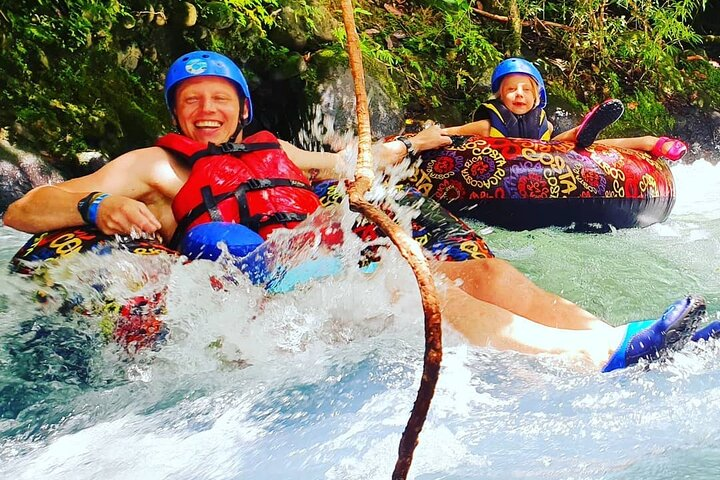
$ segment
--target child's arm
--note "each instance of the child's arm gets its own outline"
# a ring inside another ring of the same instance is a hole
[[[474,135],[489,136],[490,132],[490,123],[487,119],[478,121],[455,127],[448,127],[443,129],[442,133],[446,135]]]

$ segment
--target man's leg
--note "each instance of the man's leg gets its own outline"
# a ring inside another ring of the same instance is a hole
[[[502,350],[513,350],[523,353],[534,354],[541,353],[560,354],[588,361],[598,368],[603,367],[614,352],[622,342],[626,328],[607,328],[602,331],[586,330],[574,330],[554,328],[534,322],[500,307],[480,300],[458,287],[450,285],[446,293],[442,310],[443,318],[475,345],[490,346]]]
[[[543,325],[556,328],[574,330],[589,330],[608,333],[614,330],[614,328],[568,300],[543,290],[506,261],[494,258],[454,262],[439,262],[436,270],[454,281],[462,281],[459,287],[472,297]]]
[[[553,328],[532,321],[491,304],[479,300],[458,287],[451,285],[446,292],[445,303],[442,310],[444,319],[448,321],[471,342],[480,346],[490,346],[500,349],[507,349],[529,354],[546,353],[562,355],[578,360],[592,363],[606,372],[632,365],[642,360],[655,361],[665,358],[669,352],[681,348],[691,337],[692,333],[705,316],[705,302],[701,297],[689,296],[672,304],[659,319],[633,323],[601,331],[593,330],[573,330]]]

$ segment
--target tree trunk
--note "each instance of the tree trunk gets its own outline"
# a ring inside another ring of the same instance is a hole
[[[519,5],[517,0],[507,0],[508,12],[508,16],[510,20],[511,34],[508,45],[508,49],[511,56],[520,56],[522,33],[522,19],[520,15]]]

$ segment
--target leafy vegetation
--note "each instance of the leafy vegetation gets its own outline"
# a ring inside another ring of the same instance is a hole
[[[512,11],[521,17],[524,56],[539,65],[548,82],[552,105],[555,96],[564,105],[582,112],[607,97],[621,98],[629,105],[628,112],[617,126],[617,132],[650,133],[655,134],[668,133],[675,123],[664,104],[688,104],[703,108],[717,108],[720,100],[716,82],[720,74],[717,64],[712,65],[701,47],[702,37],[692,29],[693,20],[704,13],[705,0],[679,0],[672,2],[661,0],[576,0],[568,2],[541,0],[508,0],[485,3],[492,11],[481,11],[480,2],[462,0],[425,0],[422,7],[410,8],[407,1],[401,15],[362,17],[360,21],[366,30],[381,32],[365,36],[365,42],[372,47],[366,53],[379,61],[386,63],[420,113],[436,116],[436,108],[442,106],[443,120],[453,124],[458,121],[453,115],[468,119],[478,103],[487,99],[490,73],[496,62],[514,52]],[[394,35],[399,31],[405,36],[399,40]]]
[[[192,2],[176,0],[17,0],[0,6],[0,128],[7,128],[15,142],[28,144],[72,165],[75,154],[85,150],[99,150],[111,156],[147,143],[171,127],[161,94],[164,74],[172,59],[195,48],[221,51],[238,60],[248,75],[264,126],[282,130],[281,122],[288,122],[287,110],[302,109],[333,65],[346,64],[341,27],[332,35],[332,18],[339,19],[339,6],[332,0],[200,0]],[[674,125],[665,105],[691,105],[706,109],[720,106],[720,69],[708,61],[700,36],[692,27],[705,14],[706,0],[498,0],[481,4],[475,0],[356,0],[356,16],[368,72],[385,79],[385,86],[411,117],[431,118],[450,124],[467,121],[478,104],[489,98],[489,75],[500,60],[516,50],[517,26],[521,25],[521,53],[539,66],[547,81],[551,101],[581,112],[609,95],[623,99],[629,107],[618,131],[641,133],[667,133]]]
[[[112,156],[150,142],[160,133],[171,127],[160,92],[166,69],[172,60],[183,53],[198,48],[225,51],[243,61],[251,58],[268,69],[279,63],[267,57],[286,51],[267,40],[267,30],[274,22],[273,10],[278,6],[277,0],[235,0],[188,3],[173,1],[152,4],[143,0],[98,2],[94,0],[38,1],[19,0],[5,3],[0,12],[1,47],[0,64],[0,88],[4,93],[0,106],[0,127],[8,128],[16,141],[31,145],[72,166],[75,154],[87,150],[99,150]]]

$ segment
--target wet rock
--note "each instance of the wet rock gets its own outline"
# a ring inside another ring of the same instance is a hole
[[[38,154],[20,150],[11,145],[6,139],[0,139],[0,213],[4,213],[9,204],[20,198],[31,189],[37,186],[52,183],[58,183],[64,180],[63,176],[55,169],[48,165],[46,161]]]
[[[566,110],[559,108],[551,108],[548,114],[548,119],[552,124],[554,128],[553,131],[553,136],[573,128],[578,125],[581,119],[578,115],[574,115]]]
[[[100,168],[111,160],[103,153],[95,151],[87,151],[76,154],[79,170],[81,175],[92,173]]]
[[[333,127],[336,132],[340,133],[357,130],[354,85],[350,70],[346,68],[337,68],[319,87],[321,97],[319,106],[322,114],[333,119]],[[396,101],[384,89],[378,80],[366,72],[366,86],[368,97],[372,135],[376,139],[398,133],[402,128],[404,119],[401,111]]]
[[[307,70],[307,64],[302,55],[294,53],[289,55],[285,60],[273,73],[274,80],[284,80],[298,76]]]
[[[127,47],[124,51],[118,52],[118,64],[129,71],[133,71],[137,68],[142,54],[140,49],[134,44]]]
[[[334,31],[340,24],[326,7],[315,1],[304,2],[290,1],[285,4],[276,17],[276,24],[271,31],[269,37],[274,42],[295,51],[300,52],[309,48],[313,49],[324,43],[335,41]]]
[[[287,6],[281,10],[276,19],[276,27],[273,28],[270,34],[270,39],[274,42],[286,47],[294,51],[302,51],[307,47],[308,37],[302,18],[293,7]]]
[[[690,151],[683,160],[685,164],[701,158],[713,163],[720,163],[720,112],[714,111],[705,112],[695,107],[686,105],[679,106],[675,105],[671,107],[671,112],[676,120],[676,126],[670,135],[684,140],[690,147]]]
[[[197,9],[194,4],[187,2],[183,2],[183,10],[184,16],[183,25],[188,28],[193,26],[196,24],[198,17]]]

